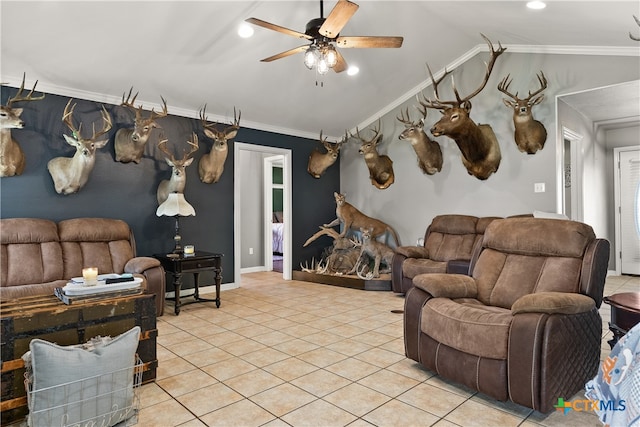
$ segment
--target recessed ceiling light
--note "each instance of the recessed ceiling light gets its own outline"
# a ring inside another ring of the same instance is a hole
[[[538,9],[543,9],[547,6],[546,5],[543,1],[535,0],[533,1],[531,1],[527,2],[527,7],[531,9],[540,10]]]
[[[352,65],[348,67],[347,73],[349,76],[353,76],[359,73],[359,67],[355,66],[356,65]]]
[[[244,22],[239,25],[238,30],[238,35],[243,38],[247,38],[251,37],[254,33],[254,30],[252,26],[245,22]]]

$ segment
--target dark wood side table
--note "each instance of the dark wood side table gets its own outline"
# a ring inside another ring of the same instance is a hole
[[[626,293],[620,293],[605,297],[603,301],[611,306],[611,320],[609,323],[609,328],[613,333],[613,338],[608,342],[612,349],[620,338],[626,334],[631,328],[640,322],[640,292],[628,292]]]
[[[220,288],[222,277],[222,273],[221,260],[224,254],[201,251],[196,251],[193,255],[175,254],[155,254],[154,257],[158,259],[165,270],[173,275],[175,292],[175,314],[179,316],[181,304],[180,293],[182,282],[182,275],[185,273],[194,273],[194,293],[188,296],[193,296],[195,300],[185,303],[212,301],[216,303],[216,307],[220,308]],[[214,271],[214,283],[216,287],[216,299],[201,298],[199,294],[199,274],[205,271]]]

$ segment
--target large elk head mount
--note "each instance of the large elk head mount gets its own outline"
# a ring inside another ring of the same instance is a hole
[[[34,101],[43,99],[45,95],[34,97],[33,95],[38,81],[36,81],[33,87],[25,97],[23,94],[26,74],[23,74],[22,84],[14,97],[8,99],[6,105],[0,107],[0,177],[8,177],[22,174],[25,166],[25,159],[23,151],[17,142],[12,138],[11,129],[20,129],[24,128],[24,122],[20,117],[24,108],[11,107],[13,103],[19,102]]]
[[[496,51],[491,41],[485,35],[481,34],[489,46],[491,57],[490,61],[486,64],[486,71],[482,84],[474,91],[465,97],[461,97],[452,78],[452,87],[456,100],[442,100],[438,92],[438,84],[451,72],[445,71],[441,79],[436,80],[427,64],[427,68],[433,85],[434,99],[430,99],[424,96],[424,107],[441,110],[443,117],[433,125],[430,131],[435,137],[445,135],[453,139],[460,150],[462,155],[462,161],[469,174],[481,180],[485,180],[492,174],[497,171],[501,160],[501,154],[498,141],[490,125],[486,124],[477,125],[470,117],[471,104],[470,100],[485,88],[496,60],[506,49],[500,45]]]
[[[378,145],[383,136],[380,132],[380,120],[378,120],[378,125],[372,129],[374,136],[369,139],[362,137],[357,127],[355,135],[351,134],[350,136],[357,139],[360,143],[359,153],[364,156],[364,159],[369,171],[371,183],[378,189],[386,189],[393,183],[395,178],[392,164],[394,162],[386,155],[380,155],[377,150]]]
[[[338,157],[341,147],[348,138],[346,133],[342,140],[334,143],[328,141],[327,138],[323,138],[322,129],[320,132],[319,141],[324,147],[326,151],[324,152],[314,149],[309,156],[307,172],[315,178],[320,178],[330,166],[334,164]]]
[[[234,106],[234,120],[229,126],[225,126],[222,130],[218,130],[216,123],[209,123],[206,116],[206,104],[200,112],[200,118],[205,135],[214,141],[213,145],[209,153],[201,156],[198,166],[200,180],[204,183],[209,184],[218,182],[224,170],[224,164],[228,155],[228,141],[235,137],[240,127],[241,111],[239,111],[236,119],[236,110]]]
[[[543,124],[533,118],[532,112],[532,108],[543,101],[545,95],[540,93],[547,88],[547,81],[542,71],[537,76],[540,88],[534,92],[529,91],[528,98],[519,99],[518,92],[511,94],[508,90],[512,81],[509,74],[502,80],[498,86],[498,90],[511,98],[509,99],[502,99],[506,106],[513,109],[513,121],[515,129],[514,138],[519,150],[528,154],[534,154],[543,148],[547,137],[547,132]]]
[[[63,115],[63,121],[72,132],[71,136],[64,134],[64,138],[68,144],[76,148],[74,156],[70,158],[64,157],[59,157],[51,159],[48,163],[48,170],[53,180],[55,189],[58,194],[68,195],[78,192],[87,182],[95,163],[95,156],[96,150],[105,146],[108,142],[108,138],[100,140],[97,139],[106,134],[112,127],[112,122],[109,114],[103,106],[101,112],[103,124],[102,129],[97,133],[93,123],[93,132],[91,138],[83,138],[81,133],[82,123],[77,128],[73,123],[73,115],[76,104],[71,105],[73,99],[70,99],[65,107]]]
[[[189,150],[185,150],[181,159],[176,159],[172,153],[168,150],[166,146],[168,139],[161,137],[161,141],[158,143],[158,147],[165,155],[166,162],[172,169],[170,180],[162,180],[157,189],[157,197],[158,205],[162,204],[167,198],[169,194],[173,192],[184,193],[184,189],[186,185],[186,167],[190,165],[193,161],[193,155],[199,148],[197,135],[193,132],[191,138],[187,143],[190,146]]]
[[[115,145],[115,157],[117,161],[124,163],[134,162],[139,164],[147,142],[151,134],[152,130],[158,127],[156,120],[159,118],[166,117],[168,113],[165,99],[161,97],[163,104],[163,108],[161,113],[156,113],[153,108],[148,117],[143,117],[142,113],[143,109],[142,105],[136,107],[135,103],[138,93],[131,98],[133,88],[132,86],[127,97],[123,94],[121,106],[132,109],[135,113],[134,128],[121,128],[116,133],[114,145]]]
[[[397,117],[397,120],[405,125],[405,130],[399,135],[398,139],[408,141],[411,145],[415,152],[418,160],[418,165],[424,174],[431,175],[441,171],[443,163],[443,156],[439,143],[430,139],[424,131],[424,122],[427,116],[427,107],[420,101],[421,108],[418,108],[423,117],[417,121],[412,121],[410,117],[408,108]]]

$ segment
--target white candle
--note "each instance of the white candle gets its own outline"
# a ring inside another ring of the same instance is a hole
[[[97,267],[87,267],[89,268],[84,268],[82,271],[83,278],[84,280],[85,286],[95,286],[97,285],[97,281],[98,271]]]
[[[194,246],[192,245],[188,245],[184,246],[184,254],[186,255],[190,255],[194,254]]]

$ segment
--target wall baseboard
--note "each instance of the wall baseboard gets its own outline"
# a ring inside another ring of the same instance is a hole
[[[254,266],[256,267],[252,267],[242,268],[240,269],[240,273],[243,274],[250,273],[261,272],[270,271],[265,267],[267,266]]]

